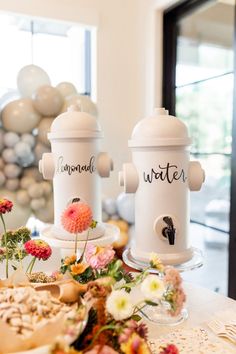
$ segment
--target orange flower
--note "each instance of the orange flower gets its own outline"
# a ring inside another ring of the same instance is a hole
[[[126,354],[151,354],[151,352],[145,340],[135,333],[133,333],[127,342],[121,344],[121,350]]]
[[[64,259],[64,265],[68,265],[67,266],[75,263],[76,259],[76,255],[72,254],[74,255],[68,256]]]
[[[78,264],[74,264],[70,266],[71,274],[73,275],[77,275],[81,274],[88,268],[88,264],[80,263],[76,263]]]
[[[91,224],[92,220],[92,212],[91,208],[87,204],[80,202],[76,203],[72,203],[66,208],[62,214],[61,218],[61,222],[64,229],[70,233],[81,233],[89,228]]]

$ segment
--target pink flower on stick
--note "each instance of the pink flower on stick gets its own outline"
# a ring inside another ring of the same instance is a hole
[[[101,269],[105,267],[111,262],[115,255],[115,251],[112,248],[112,246],[101,247],[91,244],[87,246],[85,253],[85,258],[89,265],[94,269]]]
[[[89,229],[90,226],[92,222],[92,212],[91,208],[87,204],[80,202],[75,202],[77,203],[72,203],[66,208],[61,217],[61,222],[64,229],[70,233],[75,233],[75,255],[77,252],[77,243],[78,233],[80,233],[88,229]],[[84,249],[80,258],[80,260],[82,260],[87,243],[89,235],[88,231]]]
[[[46,260],[51,256],[52,252],[52,250],[48,243],[42,240],[38,239],[36,240],[31,240],[27,241],[24,245],[25,251],[29,254],[33,256],[33,258],[29,264],[27,269],[26,272],[30,273],[31,275],[36,259],[42,260],[41,259],[45,261]]]
[[[65,210],[62,215],[61,220],[62,225],[67,232],[71,233],[81,233],[86,230],[88,229],[92,222],[92,213],[91,209],[87,204],[79,202],[80,203],[71,203]]]

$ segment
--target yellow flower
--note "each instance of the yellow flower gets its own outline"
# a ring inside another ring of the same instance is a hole
[[[74,264],[70,266],[71,274],[74,275],[78,275],[83,273],[88,267],[88,265],[83,263],[77,263],[79,264]]]
[[[76,255],[72,255],[72,256],[69,257],[69,256],[64,259],[64,265],[68,265],[67,266],[75,263],[76,259]]]
[[[164,266],[156,253],[151,253],[150,258],[150,263],[151,267],[156,269],[160,271],[161,272],[165,271],[164,270]]]
[[[144,339],[140,337],[137,333],[133,333],[127,342],[121,344],[121,349],[123,353],[128,354],[151,354],[151,352],[147,344]]]

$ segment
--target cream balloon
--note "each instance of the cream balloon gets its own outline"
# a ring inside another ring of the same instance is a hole
[[[35,184],[31,184],[28,189],[28,193],[31,198],[36,199],[41,198],[43,195],[43,187],[38,183],[33,183]]]
[[[65,99],[65,102],[62,108],[61,113],[66,112],[70,106],[77,105],[79,106],[81,111],[86,112],[96,117],[97,117],[98,114],[96,105],[95,104],[91,99],[90,97],[85,95],[76,94],[71,96],[70,96]]]
[[[50,130],[51,125],[54,119],[55,118],[48,117],[47,118],[43,118],[40,122],[38,128],[38,141],[47,146],[50,146],[50,143],[47,137],[47,134]]]
[[[72,83],[68,82],[62,82],[60,83],[56,86],[56,87],[64,98],[65,98],[72,95],[77,93],[77,91],[75,87]]]
[[[23,206],[29,205],[30,201],[30,198],[27,192],[27,191],[21,189],[17,191],[16,195],[16,199],[19,204]]]
[[[38,124],[41,118],[40,113],[36,112],[33,106],[32,100],[27,98],[22,99],[13,101],[6,105],[2,113],[2,119],[3,127],[7,130],[12,131],[16,133],[28,133],[32,131]]]
[[[37,182],[39,182],[43,180],[42,174],[39,172],[38,167],[31,167],[24,170],[24,177],[29,177],[33,179]]]
[[[26,224],[29,217],[30,217],[31,211],[30,207],[21,207],[23,206],[19,204],[16,199],[16,193],[10,191],[5,189],[1,190],[0,191],[0,195],[2,198],[6,198],[12,201],[13,203],[13,208],[11,212],[4,215],[4,218],[7,228],[14,229],[18,228],[25,225]],[[3,230],[2,224],[0,224],[0,234],[1,232],[2,234]]]
[[[49,152],[51,150],[48,147],[40,143],[37,143],[34,150],[35,158],[35,163],[37,166],[39,161],[42,157],[43,153]]]
[[[6,181],[5,188],[11,191],[16,191],[18,189],[20,181],[18,180],[20,179],[14,178],[13,179],[9,179]]]
[[[36,211],[35,212],[35,216],[40,220],[43,222],[48,223],[52,223],[54,218],[54,210],[53,199],[51,198],[46,202],[46,206]]]
[[[40,209],[44,207],[45,207],[46,203],[46,200],[43,198],[34,198],[36,199],[32,199],[30,204],[31,208],[35,211]]]
[[[7,178],[16,178],[20,175],[22,170],[18,165],[14,164],[6,164],[4,168],[4,173]]]
[[[23,97],[31,97],[34,92],[40,87],[44,85],[50,85],[50,80],[48,75],[43,69],[38,66],[34,65],[27,65],[20,70],[17,76],[17,85],[18,89],[22,96]]]
[[[22,189],[28,189],[31,185],[35,183],[35,179],[33,177],[25,176],[21,178],[20,185]]]
[[[45,85],[38,88],[33,96],[33,103],[36,110],[44,116],[55,116],[59,114],[64,102],[64,100],[61,94],[57,89],[53,87],[48,85]]]

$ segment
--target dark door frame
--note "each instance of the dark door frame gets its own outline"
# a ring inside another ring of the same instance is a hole
[[[175,98],[176,66],[176,57],[178,29],[178,23],[182,18],[195,10],[202,5],[206,4],[212,0],[186,0],[181,1],[164,11],[163,22],[163,66],[162,89],[162,99],[163,107],[169,110],[170,114],[175,115],[175,106],[176,102]],[[231,169],[231,189],[230,193],[231,197],[230,210],[229,253],[228,272],[228,295],[232,298],[236,299],[236,75],[234,75],[234,88],[233,111],[232,142]],[[234,73],[236,66],[236,19],[235,22],[234,49],[235,56],[234,65]],[[236,18],[236,4],[235,6],[235,20]]]

